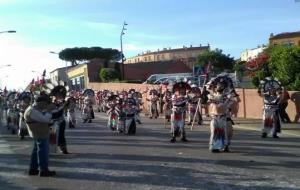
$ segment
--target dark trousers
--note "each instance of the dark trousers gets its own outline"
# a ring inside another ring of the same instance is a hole
[[[39,169],[41,171],[48,171],[49,149],[49,145],[48,138],[44,139],[34,139],[33,152],[32,150],[30,165],[30,170],[37,170]]]
[[[66,124],[65,120],[64,120],[58,125],[57,134],[57,145],[63,147],[61,146],[66,146],[65,132]]]
[[[286,111],[285,110],[288,105],[288,104],[286,101],[285,103],[281,103],[279,106],[279,113],[281,118],[283,122],[291,122],[291,121]]]

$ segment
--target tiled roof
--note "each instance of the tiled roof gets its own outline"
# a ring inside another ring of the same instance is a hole
[[[272,37],[269,38],[271,39],[276,39],[289,38],[296,37],[300,37],[300,31],[296,31],[298,32],[290,32],[282,33],[275,35]]]
[[[179,73],[183,73],[192,72],[192,70],[181,61],[166,61],[164,62],[148,62],[146,63],[144,62],[132,64],[124,64],[125,78],[128,80],[143,80],[147,79],[150,75],[155,74]]]

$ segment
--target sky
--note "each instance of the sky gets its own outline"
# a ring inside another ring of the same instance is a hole
[[[212,49],[218,48],[237,59],[243,50],[253,48],[263,44],[267,44],[270,33],[276,34],[286,32],[300,31],[300,3],[295,0],[0,0],[0,31],[14,30],[18,33],[0,33],[0,88],[6,86],[11,89],[22,89],[34,78],[45,69],[49,72],[59,67],[64,67],[66,63],[58,58],[58,55],[49,53],[50,51],[59,52],[65,48],[98,46],[106,48],[113,48],[120,49],[120,34],[124,20],[128,24],[123,40],[124,51],[125,57],[130,57],[142,52],[172,47],[176,48],[189,45],[197,46],[210,44]]]

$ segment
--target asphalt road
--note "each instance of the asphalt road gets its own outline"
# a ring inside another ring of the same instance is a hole
[[[78,190],[85,189],[92,190],[109,189],[113,190],[124,189],[205,189],[228,190],[233,189],[244,190],[293,190],[300,189],[300,137],[297,132],[283,133],[280,139],[267,138],[261,140],[259,130],[260,120],[239,120],[234,132],[234,137],[230,153],[209,153],[208,148],[209,131],[207,119],[204,125],[195,127],[193,131],[187,130],[188,144],[178,141],[174,144],[170,143],[169,129],[164,128],[162,119],[152,120],[143,117],[143,124],[138,126],[136,136],[129,136],[112,132],[107,128],[105,115],[96,113],[96,118],[93,123],[83,124],[79,120],[79,126],[74,129],[67,129],[68,150],[72,153],[68,155],[56,154],[50,156],[50,168],[57,171],[57,176],[49,178],[31,177],[26,175],[24,171],[28,169],[32,141],[28,138],[21,141],[14,135],[9,134],[5,127],[0,127],[0,189],[7,190]],[[299,131],[299,125],[289,125],[290,130]]]

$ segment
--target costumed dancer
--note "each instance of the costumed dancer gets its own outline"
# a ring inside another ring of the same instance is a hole
[[[188,142],[187,141],[185,130],[185,122],[187,107],[188,99],[186,93],[186,91],[191,89],[190,85],[185,81],[178,81],[180,82],[176,82],[173,86],[173,90],[174,94],[172,97],[172,105],[171,126],[171,138],[170,142],[174,143],[176,141],[176,137],[177,137],[181,136],[181,140],[184,142]]]
[[[87,89],[83,92],[84,98],[84,104],[82,114],[82,118],[84,123],[89,122],[87,123],[91,123],[94,118],[94,114],[93,107],[95,94],[93,90],[91,89]]]
[[[129,96],[125,101],[124,106],[122,110],[124,114],[125,118],[125,127],[124,132],[129,135],[135,135],[136,131],[136,122],[135,118],[136,112],[136,103],[134,99]]]
[[[96,94],[96,98],[95,96],[96,100],[97,110],[99,113],[101,111],[102,99],[102,92],[100,89]]]
[[[3,116],[5,108],[5,101],[4,92],[0,90],[0,122],[2,122],[4,116]]]
[[[73,91],[72,90],[69,94],[69,95],[66,100],[66,111],[67,115],[68,123],[69,128],[75,128],[76,126],[76,103],[75,92]]]
[[[202,117],[200,113],[200,108],[197,107],[199,102],[199,100],[201,96],[201,90],[196,86],[198,85],[193,84],[191,85],[191,89],[188,93],[188,99],[189,97],[188,103],[188,107],[189,121],[188,125],[191,125],[194,119],[196,113],[197,121],[198,119],[198,124],[201,125],[202,123]]]
[[[157,119],[159,115],[158,112],[158,104],[159,98],[157,90],[153,89],[149,91],[149,95],[146,99],[148,102],[148,108],[150,116],[149,117],[150,119],[154,118]]]
[[[59,112],[59,116],[54,120],[54,123],[51,130],[55,130],[57,133],[57,147],[58,145],[60,151],[64,154],[68,154],[66,138],[65,137],[66,120],[65,119],[66,102],[65,101],[67,95],[68,89],[68,88],[63,81],[59,81],[58,83],[52,83],[54,84],[48,83],[46,85],[50,91],[50,95],[52,98],[52,102],[49,107],[50,112],[55,112],[62,109],[62,110],[63,111]]]
[[[164,93],[164,99],[163,97],[164,105],[164,109],[163,107],[165,115],[165,120],[167,120],[167,122],[170,122],[172,111],[172,92],[168,89],[166,89]]]
[[[118,128],[118,120],[120,113],[119,103],[118,105],[119,98],[118,95],[111,94],[108,98],[107,108],[108,110],[107,112],[109,120],[108,118],[108,122],[107,125],[112,131],[116,131]]]
[[[33,100],[33,94],[30,92],[25,91],[21,93],[20,92],[18,99],[18,103],[19,117],[18,134],[18,135],[20,139],[24,139],[25,135],[29,134],[28,133],[25,121],[24,114],[25,110],[30,106]]]
[[[135,119],[138,124],[141,124],[140,112],[142,111],[140,107],[142,104],[142,94],[138,92],[133,89],[132,89],[129,91],[132,95],[132,97],[135,103],[135,108],[136,112],[135,115]]]
[[[8,129],[11,129],[11,133],[14,134],[17,132],[18,128],[18,116],[17,103],[18,93],[14,91],[15,92],[10,92],[7,96],[7,108],[8,106],[7,113],[7,125]]]
[[[229,151],[229,146],[231,141],[233,128],[232,127],[231,118],[228,114],[231,103],[230,94],[234,88],[232,81],[227,75],[219,75],[215,78],[211,79],[208,84],[209,88],[213,92],[207,97],[209,98],[208,103],[209,101],[211,119],[210,128],[211,133],[210,136],[209,148],[211,152],[218,152],[222,151],[227,152]]]
[[[263,121],[262,138],[266,138],[268,134],[272,135],[274,139],[275,138],[279,138],[276,134],[281,132],[281,124],[279,110],[279,103],[280,103],[282,87],[280,82],[278,80],[268,77],[261,81],[260,80],[260,85],[258,91],[259,95],[263,97],[264,104],[263,111]]]

